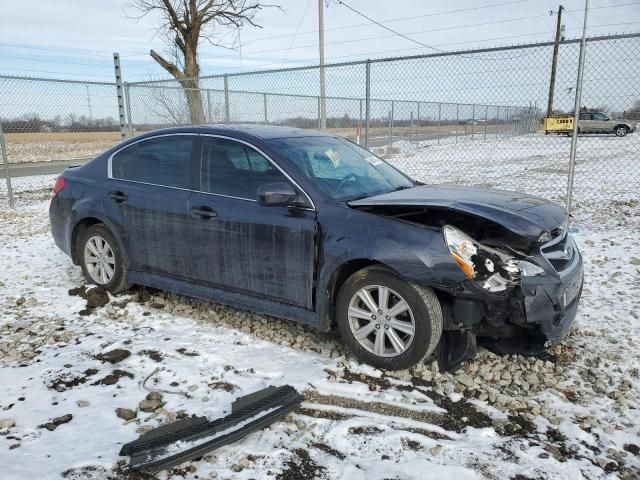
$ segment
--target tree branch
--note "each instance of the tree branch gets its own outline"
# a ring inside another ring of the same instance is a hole
[[[169,73],[175,78],[179,80],[184,78],[184,73],[178,69],[176,65],[166,60],[159,54],[152,49],[150,51],[150,56],[161,66]]]

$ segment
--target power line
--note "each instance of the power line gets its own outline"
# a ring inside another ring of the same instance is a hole
[[[335,60],[350,59],[354,61],[362,60],[366,58],[373,58],[382,54],[420,50],[424,47],[412,47],[408,48],[359,52],[347,55],[334,56],[327,59],[328,62],[334,62]],[[487,42],[492,41],[535,36],[538,35],[550,35],[554,32],[550,30],[533,33],[478,39],[470,40],[462,42],[452,42],[433,45],[436,47],[447,47]],[[217,71],[222,70],[227,72],[231,69],[247,68],[252,67],[268,67],[279,66],[281,63],[255,63],[238,67],[212,67]],[[600,28],[636,24],[640,22],[622,22],[620,23],[614,23],[593,25],[591,28]],[[289,61],[288,64],[297,64],[314,61],[318,61],[316,57],[311,58],[305,58]],[[568,28],[567,31],[578,30],[582,28]],[[498,59],[502,60],[506,60],[513,57]]]
[[[392,29],[379,22],[376,21],[364,14],[355,9],[341,0],[336,0],[338,4],[343,5],[355,13],[390,32],[405,39],[422,46],[426,48],[429,48],[435,51],[441,52],[443,51],[436,48],[418,41]]]
[[[291,49],[295,41],[298,34],[300,28],[306,16],[307,11],[312,0],[308,0],[301,18],[299,22],[295,32],[292,38],[288,48],[284,57],[280,65],[284,65],[287,59]]]
[[[498,6],[502,6],[520,3],[531,1],[532,0],[514,0],[506,2],[496,3],[467,8],[432,13],[408,17],[401,17],[383,21],[379,23],[392,23],[428,17],[445,15],[454,13],[458,13],[494,7]],[[368,23],[355,24],[329,28],[325,29],[325,31],[332,31],[349,29],[372,25],[377,22],[366,22]],[[259,37],[256,38],[247,42],[245,45],[258,41],[281,38],[290,38],[289,34],[285,35],[278,35]],[[297,35],[317,34],[319,30],[308,30],[310,31],[301,32]]]

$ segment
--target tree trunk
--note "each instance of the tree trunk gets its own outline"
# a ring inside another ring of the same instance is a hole
[[[202,96],[197,79],[185,79],[180,82],[184,90],[189,110],[191,124],[200,125],[205,123],[205,118],[204,114]]]

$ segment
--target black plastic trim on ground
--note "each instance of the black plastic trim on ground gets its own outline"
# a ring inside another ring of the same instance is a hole
[[[130,455],[130,467],[152,474],[202,456],[208,452],[241,439],[252,432],[264,428],[297,408],[304,399],[292,386],[270,387],[237,399],[232,405],[232,413],[224,417],[210,422],[204,417],[190,417],[155,429],[140,436],[137,440],[123,445],[119,455]],[[180,451],[180,445],[173,445],[179,442],[195,443],[200,440],[233,427],[248,420],[247,424],[230,433]],[[252,418],[267,410],[273,410],[252,421]]]

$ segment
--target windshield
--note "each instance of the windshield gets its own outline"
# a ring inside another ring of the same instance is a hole
[[[341,138],[325,136],[315,137],[283,138],[270,140],[268,143],[284,155],[293,163],[322,191],[336,200],[352,200],[376,195],[414,186],[414,182],[384,161],[358,145]]]

